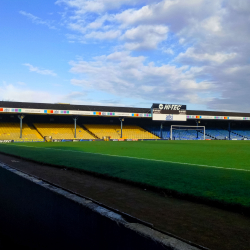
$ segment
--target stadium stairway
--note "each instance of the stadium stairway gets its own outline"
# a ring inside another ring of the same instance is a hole
[[[27,123],[29,127],[33,130],[37,131],[37,133],[41,136],[39,137],[43,138],[43,135],[39,133],[39,132],[32,123]]]
[[[250,132],[249,134],[245,133],[244,132],[246,131],[238,130],[232,130],[231,133],[230,138],[232,139],[241,140],[245,137],[246,138],[250,138]]]
[[[94,134],[90,131],[82,124],[81,126],[86,132],[90,134],[96,139],[101,139],[99,138]]]
[[[207,133],[206,132],[205,130],[205,139],[214,139],[214,137],[213,137]],[[199,131],[199,134],[200,132],[203,136],[204,135],[203,131]]]
[[[95,136],[100,139],[103,139],[104,136],[110,136],[112,140],[113,139],[119,139],[120,137],[120,136],[115,129],[115,127],[113,127],[117,125],[112,125],[94,124],[84,124],[83,127],[84,127],[89,131]]]
[[[146,131],[153,134],[154,135],[160,138],[160,130],[158,131],[155,126],[154,129],[151,127],[143,127],[145,126],[141,127]]]
[[[207,135],[211,136],[214,139],[218,139],[222,140],[226,138],[229,138],[229,131],[227,130],[215,128],[208,128],[210,129],[206,129],[206,131],[205,131]]]

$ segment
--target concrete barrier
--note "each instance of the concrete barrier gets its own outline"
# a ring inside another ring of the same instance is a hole
[[[33,249],[106,249],[113,250],[154,249],[194,250],[199,248],[190,245],[177,239],[159,232],[139,223],[132,223],[128,221],[121,215],[111,211],[91,201],[59,188],[0,163],[0,232],[12,239],[16,242]]]

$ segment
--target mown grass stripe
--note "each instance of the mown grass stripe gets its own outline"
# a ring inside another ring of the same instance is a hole
[[[250,154],[250,144],[236,147],[228,144],[217,142],[207,145],[184,143],[173,144],[167,143],[145,143],[138,143],[134,144],[124,143],[118,144],[105,142],[87,143],[63,143],[40,143],[14,144],[12,145],[0,144],[0,152],[14,155],[46,164],[56,165],[55,166],[79,169],[92,173],[96,173],[113,178],[127,181],[159,190],[163,190],[172,194],[212,204],[218,204],[240,211],[250,211],[250,198],[249,194],[250,186],[250,168],[249,162]],[[41,150],[42,147],[49,150]],[[228,171],[230,170],[240,170],[238,171]]]
[[[244,169],[228,168],[215,166],[203,165],[191,163],[176,162],[172,161],[168,161],[153,159],[141,158],[128,156],[114,155],[98,153],[91,152],[87,152],[75,150],[69,150],[53,148],[28,146],[24,145],[20,145],[6,144],[10,146],[27,147],[41,149],[60,150],[60,151],[84,153],[87,154],[93,154],[98,155],[115,157],[128,158],[133,159],[150,161],[161,162],[177,164],[188,165],[203,167],[209,168],[222,169],[228,170],[243,171],[250,172],[250,170]]]

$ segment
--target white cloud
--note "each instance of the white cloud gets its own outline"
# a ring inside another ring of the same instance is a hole
[[[180,44],[182,44],[186,41],[185,40],[184,38],[180,38],[179,41]]]
[[[120,36],[121,34],[122,33],[118,30],[110,30],[106,32],[96,31],[91,32],[85,35],[85,38],[91,38],[101,40],[107,40],[114,39]]]
[[[198,62],[207,62],[220,64],[232,59],[236,57],[238,55],[235,53],[220,53],[218,52],[213,54],[205,53],[201,53],[195,52],[195,49],[193,48],[188,48],[186,52],[184,53],[180,53],[176,58],[176,60],[183,61],[190,59],[195,61]]]
[[[79,23],[69,23],[68,26],[68,28],[74,31],[76,31],[84,34],[84,32],[85,34],[87,30],[86,27]]]
[[[34,102],[47,102],[49,103],[54,102],[55,98],[56,100],[56,95],[46,91],[42,91],[32,90],[28,88],[23,86],[21,87],[17,87],[12,84],[8,84],[6,83],[2,85],[4,86],[0,86],[0,99],[3,100],[17,101]]]
[[[164,0],[162,1],[158,1],[149,5],[145,5],[139,9],[128,9],[120,13],[116,14],[115,18],[124,25],[154,24],[165,25],[171,25],[171,30],[176,32],[183,28],[189,24],[193,23],[193,21],[205,19],[209,16],[215,11],[218,6],[217,2],[220,2],[220,0],[191,0],[187,1],[183,0]]]
[[[117,51],[113,54],[95,57],[91,62],[81,60],[72,63],[71,71],[82,76],[71,81],[75,85],[111,92],[117,95],[121,94],[138,98],[162,98],[182,103],[188,101],[207,105],[208,109],[242,110],[242,101],[245,107],[250,106],[250,101],[248,97],[249,90],[249,83],[250,51],[248,43],[250,36],[250,7],[249,0],[187,0],[127,1],[96,0],[92,1],[82,0],[63,0],[59,1],[68,7],[66,23],[75,34],[71,36],[71,41],[90,42],[94,39],[102,41],[106,39],[112,40],[116,43],[113,47],[109,47],[107,51]],[[131,56],[130,51],[137,50],[135,56]],[[150,50],[154,52],[146,54],[145,50]]]
[[[174,55],[174,50],[170,48],[164,48],[161,50],[165,53],[169,54]]]
[[[55,29],[57,28],[53,25],[52,25],[51,21],[45,20],[43,20],[40,18],[24,11],[19,11],[20,14],[27,17],[29,19],[34,23],[37,24],[44,25],[51,29]]]
[[[80,79],[72,79],[71,82],[73,85],[82,86],[86,89],[93,89],[113,94],[122,97],[138,98],[148,100],[166,100],[174,102],[180,101],[183,103],[187,102],[192,103],[196,103],[198,102],[205,103],[208,99],[202,97],[203,94],[209,95],[213,86],[213,82],[205,81],[196,82],[195,78],[197,71],[199,74],[199,69],[188,69],[185,67],[178,68],[172,65],[168,65],[156,66],[152,63],[146,63],[146,58],[141,56],[139,57],[133,57],[127,52],[116,52],[106,56],[97,57],[95,61],[89,62],[84,61],[70,62],[71,66],[72,64],[71,72],[80,75]]]
[[[127,30],[123,36],[122,35],[122,39],[126,41],[125,46],[126,49],[130,50],[151,49],[156,49],[158,44],[166,39],[167,37],[168,28],[166,26],[160,25],[140,25],[136,27],[128,30]]]
[[[56,4],[63,4],[71,8],[75,8],[77,15],[83,14],[87,12],[101,13],[110,10],[116,10],[120,8],[120,7],[124,5],[129,6],[134,6],[138,4],[148,3],[152,2],[156,2],[156,0],[121,0],[117,1],[111,0],[91,0],[93,1],[85,0],[60,0],[56,1]]]
[[[101,28],[106,19],[107,19],[106,16],[102,16],[101,18],[97,19],[94,21],[88,24],[88,29],[96,29]]]
[[[216,32],[220,32],[222,29],[220,21],[220,17],[218,16],[212,16],[202,22],[201,26],[208,31]]]
[[[88,42],[88,40],[112,40],[116,39],[119,43],[120,39],[125,42],[124,47],[131,50],[150,49],[155,49],[160,42],[166,39],[168,28],[163,25],[151,26],[153,25],[144,25],[137,27],[129,27],[124,30],[119,24],[113,14],[100,14],[103,10],[117,9],[124,4],[127,6],[131,5],[134,6],[139,3],[146,3],[142,0],[136,1],[121,1],[99,0],[93,1],[77,0],[63,1],[57,1],[57,4],[63,4],[74,9],[73,13],[68,10],[69,15],[65,21],[66,25],[71,31],[80,33],[82,37],[71,35],[67,35],[71,42],[76,41],[83,42]],[[87,15],[91,12],[98,12],[99,14],[95,15]],[[153,2],[149,0],[148,3]]]
[[[43,69],[39,69],[39,68],[32,65],[28,63],[27,63],[23,64],[23,65],[28,67],[30,72],[35,72],[39,74],[46,75],[56,76],[57,74],[55,73],[51,70]]]
[[[65,95],[54,93],[47,91],[32,89],[26,86],[15,86],[15,85],[4,82],[0,87],[0,100],[16,101],[25,102],[47,103],[56,103],[60,102],[65,103],[88,104],[85,101],[87,94],[88,93],[82,92],[69,92],[71,93]]]

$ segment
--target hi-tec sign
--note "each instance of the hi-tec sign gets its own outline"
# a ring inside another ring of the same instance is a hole
[[[151,108],[155,109],[164,110],[186,110],[186,105],[172,104],[153,104]]]
[[[180,109],[182,105],[177,105],[163,104],[159,104],[159,109],[162,110],[162,109],[169,110],[180,110]]]
[[[151,108],[152,119],[154,120],[163,121],[186,121],[186,105],[172,104],[153,104]]]

